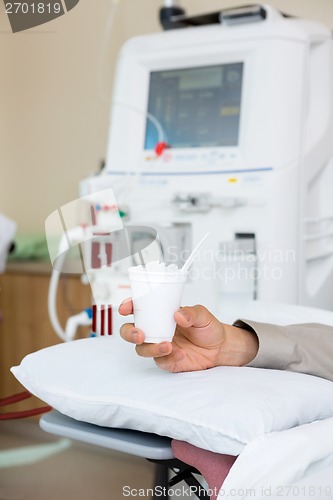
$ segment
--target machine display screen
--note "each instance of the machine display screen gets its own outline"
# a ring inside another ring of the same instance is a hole
[[[145,149],[153,149],[161,137],[161,130],[163,130],[163,139],[171,148],[225,147],[238,145],[243,73],[243,62],[227,64],[192,68],[151,72],[150,77],[145,143]]]

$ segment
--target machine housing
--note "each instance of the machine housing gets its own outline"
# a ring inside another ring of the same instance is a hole
[[[192,269],[184,300],[187,304],[202,303],[216,312],[230,302],[256,299],[332,309],[333,305],[333,140],[333,45],[330,29],[316,22],[286,17],[273,8],[264,4],[265,17],[257,19],[242,17],[242,22],[180,29],[133,38],[124,45],[119,56],[112,102],[106,167],[101,174],[81,181],[81,196],[112,187],[125,224],[151,227],[157,230],[161,249],[143,233],[137,236],[147,239],[146,260],[158,258],[181,265],[194,245],[209,231],[209,237]],[[127,259],[113,268],[126,280]],[[162,142],[168,146],[157,154],[153,146]],[[118,300],[109,296],[110,304]]]

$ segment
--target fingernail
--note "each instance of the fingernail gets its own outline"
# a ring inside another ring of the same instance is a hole
[[[135,343],[137,343],[138,339],[138,337],[139,331],[136,329],[135,329],[131,331],[132,342]]]
[[[190,320],[190,316],[188,312],[183,310],[184,309],[180,309],[179,312],[188,322]]]
[[[159,343],[158,350],[159,354],[166,354],[170,351],[169,344],[165,342],[160,344]]]

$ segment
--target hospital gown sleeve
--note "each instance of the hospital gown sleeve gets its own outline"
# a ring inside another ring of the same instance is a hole
[[[235,326],[255,332],[259,341],[259,347],[257,355],[247,366],[263,368],[279,369],[305,373],[328,379],[333,381],[333,327],[320,324],[298,324],[285,326],[281,326],[245,320],[238,320],[233,324]]]

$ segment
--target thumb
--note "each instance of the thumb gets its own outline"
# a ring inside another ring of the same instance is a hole
[[[174,317],[177,323],[178,324],[183,327],[192,327],[202,328],[208,326],[212,321],[216,321],[215,317],[208,309],[201,305],[196,305],[191,307],[182,307],[175,313]]]

